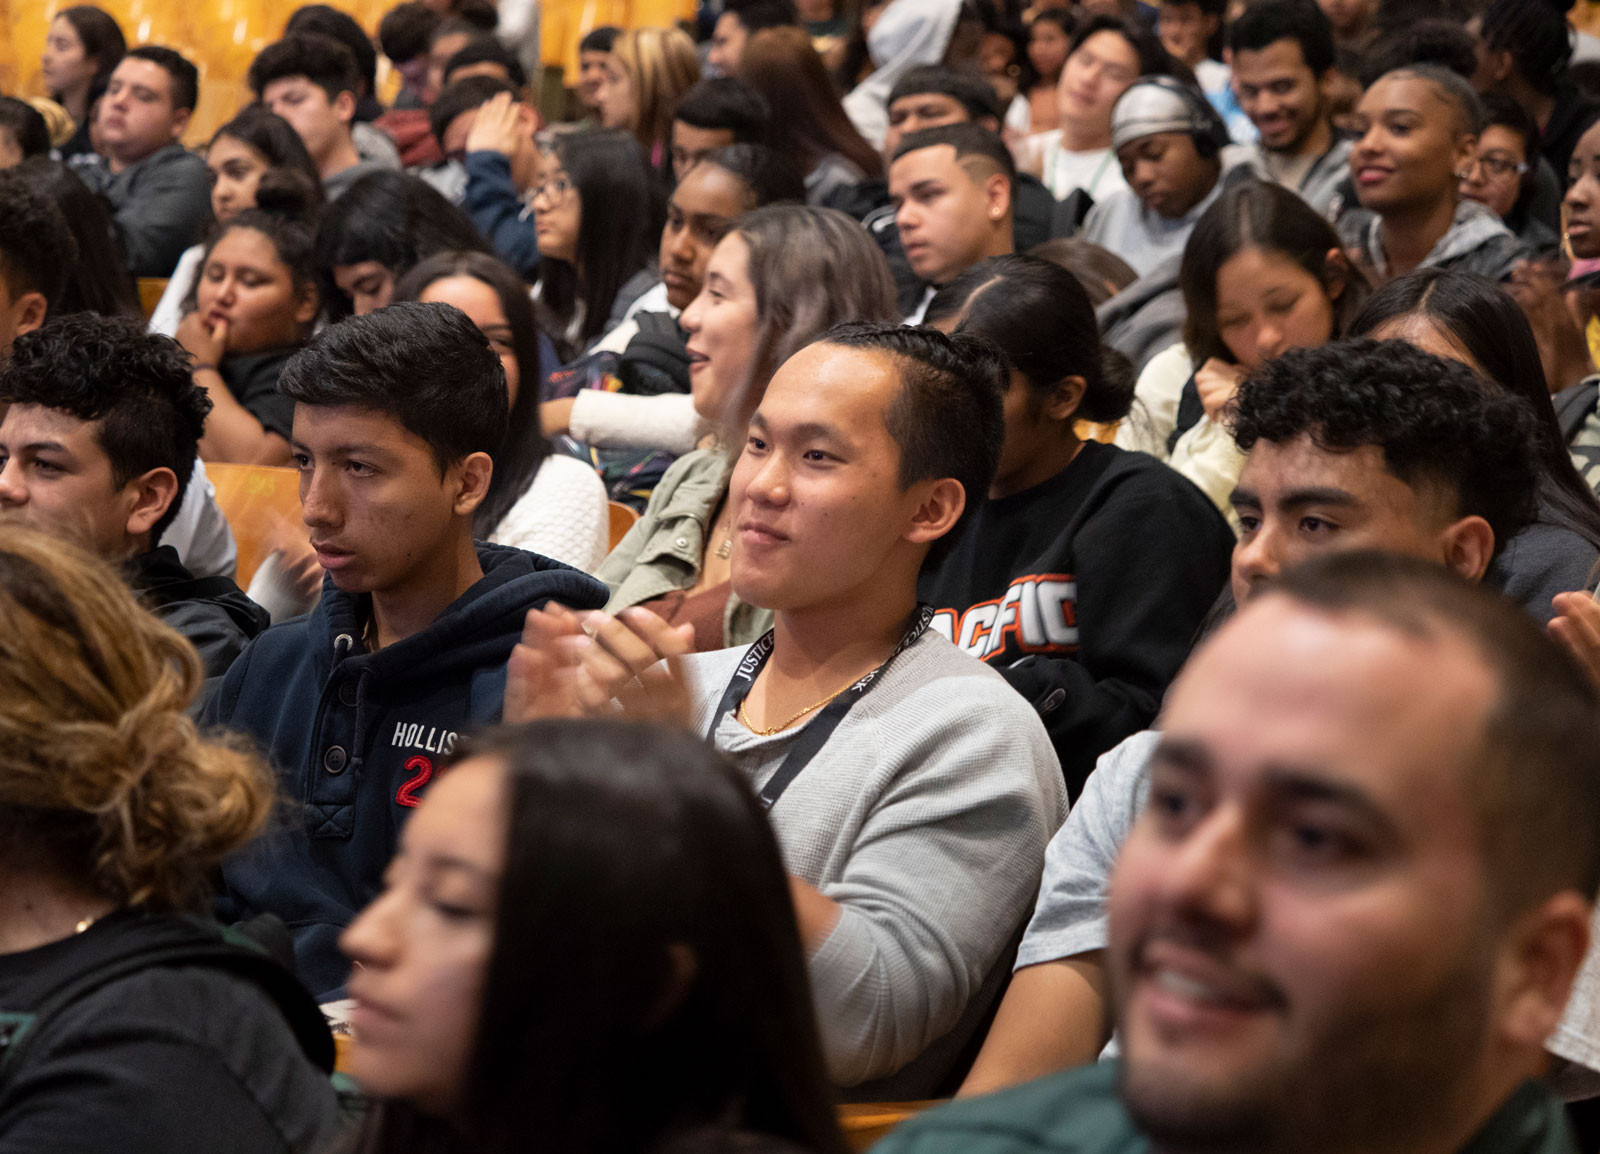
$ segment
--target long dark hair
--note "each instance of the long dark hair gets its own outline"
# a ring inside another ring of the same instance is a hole
[[[126,41],[119,24],[110,14],[93,5],[76,5],[57,11],[56,16],[65,20],[71,25],[83,46],[86,57],[93,57],[96,63],[96,71],[90,86],[88,103],[91,107],[104,93],[109,83],[110,76],[127,51]],[[51,99],[58,99],[61,94],[52,92]]]
[[[771,109],[769,143],[794,158],[803,172],[809,172],[830,154],[843,155],[868,178],[883,177],[882,157],[857,130],[849,118],[819,56],[803,29],[796,27],[777,27],[760,30],[751,36],[741,56],[739,78],[761,93]]]
[[[518,365],[520,381],[517,398],[511,407],[506,441],[494,455],[494,468],[489,489],[474,515],[474,536],[487,540],[512,507],[527,490],[552,449],[540,426],[539,333],[527,287],[516,273],[502,262],[483,253],[452,251],[431,255],[408,272],[396,285],[393,301],[417,300],[428,286],[447,277],[463,276],[478,280],[496,293],[510,329],[512,350]]]
[[[334,268],[376,260],[398,278],[432,253],[457,250],[491,253],[488,243],[460,210],[418,177],[395,171],[378,171],[357,179],[323,214],[315,243],[323,303],[330,323],[349,317],[353,309],[351,300],[334,282]]]
[[[1332,300],[1333,340],[1349,334],[1349,326],[1371,291],[1364,277],[1354,267],[1330,268],[1329,251],[1344,251],[1335,230],[1297,195],[1275,183],[1250,180],[1227,189],[1199,218],[1184,249],[1178,279],[1186,308],[1183,337],[1195,366],[1213,358],[1232,364],[1236,359],[1218,332],[1216,280],[1221,267],[1236,254],[1252,247],[1286,256],[1319,282],[1326,293],[1335,280],[1342,282],[1342,291]]]
[[[15,170],[34,191],[59,207],[77,243],[78,259],[69,270],[62,293],[49,310],[52,318],[82,311],[140,319],[142,315],[135,282],[129,271],[112,217],[104,200],[92,191],[65,165],[46,156],[36,156],[23,161]]]
[[[1570,458],[1551,400],[1534,336],[1525,315],[1513,299],[1496,284],[1481,276],[1427,267],[1393,280],[1377,290],[1351,324],[1349,336],[1366,336],[1392,321],[1415,317],[1427,319],[1449,340],[1474,360],[1488,379],[1528,402],[1538,417],[1534,449],[1539,466],[1539,497],[1557,522],[1600,549],[1600,502],[1585,483]]]
[[[1098,324],[1086,291],[1073,273],[1047,260],[1031,256],[1007,255],[986,259],[941,288],[930,303],[925,316],[926,323],[955,318],[954,331],[988,338],[1000,348],[1011,367],[1022,374],[1035,398],[1047,397],[1064,378],[1075,376],[1083,379],[1086,387],[1074,417],[1107,423],[1125,417],[1133,401],[1132,374],[1107,373]]]
[[[313,192],[305,194],[318,211],[323,201],[320,176],[299,134],[284,120],[260,104],[249,104],[215,132],[210,143],[214,145],[218,139],[225,136],[237,140],[258,152],[268,163],[269,171],[282,170],[297,173],[305,178]]]
[[[689,734],[613,721],[547,721],[489,732],[459,752],[502,760],[509,774],[508,846],[477,1037],[466,1075],[462,1115],[446,1123],[424,1118],[408,1103],[384,1103],[369,1113],[363,1150],[506,1153],[536,1147],[571,1154],[639,1154],[707,1123],[794,1143],[816,1154],[842,1154],[844,1148],[824,1070],[806,969],[784,868],[769,824],[742,778],[715,751]]]
[[[576,343],[584,347],[603,333],[618,294],[624,283],[648,264],[660,235],[663,213],[658,189],[642,147],[633,136],[620,130],[592,130],[559,135],[552,146],[580,202],[581,213],[573,263],[545,256],[539,263],[540,302],[564,327],[582,305],[582,316]],[[562,350],[574,355],[582,348]]]

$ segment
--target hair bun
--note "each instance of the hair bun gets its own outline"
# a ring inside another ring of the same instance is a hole
[[[255,196],[257,210],[292,221],[306,221],[314,215],[322,200],[321,191],[305,174],[287,167],[274,167],[266,171],[260,179]]]

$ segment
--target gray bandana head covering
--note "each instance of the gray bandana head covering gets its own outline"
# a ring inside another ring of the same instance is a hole
[[[1167,132],[1196,133],[1204,129],[1192,105],[1180,94],[1160,84],[1146,80],[1135,82],[1120,98],[1114,108],[1112,122],[1112,146],[1115,151],[1131,142],[1150,135]]]

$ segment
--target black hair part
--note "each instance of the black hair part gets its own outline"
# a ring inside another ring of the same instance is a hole
[[[664,208],[647,155],[631,133],[602,129],[568,133],[557,138],[553,148],[583,207],[576,245],[576,263],[542,258],[539,269],[544,288],[542,299],[557,317],[571,317],[581,304],[583,316],[577,340],[586,345],[603,333],[618,292],[625,282],[648,264],[660,237]],[[577,265],[585,270],[579,280]]]
[[[349,49],[355,61],[361,85],[357,95],[367,95],[375,92],[377,53],[370,39],[357,21],[347,13],[323,3],[305,4],[295,11],[286,24],[285,35],[306,33],[323,35],[335,39]]]
[[[1343,551],[1311,560],[1284,573],[1264,596],[1286,597],[1330,614],[1363,614],[1412,637],[1454,635],[1465,640],[1494,678],[1495,700],[1482,723],[1481,755],[1460,767],[1486,847],[1484,871],[1502,925],[1555,893],[1571,888],[1592,903],[1600,883],[1600,697],[1571,655],[1523,611],[1497,592],[1466,580],[1436,562],[1375,551]]]
[[[895,83],[886,100],[886,105],[891,108],[898,101],[910,96],[933,94],[947,97],[960,103],[973,122],[990,119],[999,125],[1004,115],[993,89],[981,76],[957,71],[942,65],[920,65],[910,69]]]
[[[176,475],[178,487],[171,504],[149,532],[152,547],[177,514],[195,463],[197,446],[213,404],[205,390],[194,385],[188,354],[172,339],[146,332],[140,319],[78,312],[16,338],[10,358],[0,362],[0,402],[59,410],[85,422],[98,422],[94,437],[110,461],[113,483],[117,488],[154,468],[167,467]]]
[[[1335,65],[1335,41],[1331,22],[1316,0],[1259,0],[1248,5],[1227,30],[1227,43],[1231,51],[1260,51],[1281,40],[1294,40],[1298,45],[1305,64],[1319,78]]]
[[[893,157],[896,161],[911,152],[934,147],[948,146],[953,147],[958,164],[972,157],[981,157],[991,162],[995,169],[1004,174],[1014,192],[1018,178],[1015,162],[1009,149],[998,134],[973,123],[967,122],[940,126],[921,130],[903,137]]]
[[[1523,310],[1500,286],[1481,276],[1428,267],[1389,282],[1376,291],[1352,323],[1350,334],[1365,337],[1388,324],[1415,319],[1428,324],[1479,365],[1489,381],[1524,401],[1537,418],[1529,434],[1538,467],[1540,500],[1551,509],[1555,520],[1600,549],[1600,502],[1574,466],[1548,393],[1534,334]]]
[[[538,1116],[549,1149],[575,1152],[662,1151],[684,1132],[712,1128],[749,1135],[758,1147],[844,1154],[814,1017],[806,965],[778,846],[745,781],[709,746],[679,731],[612,721],[559,720],[490,731],[459,746],[456,760],[482,755],[506,766],[506,864],[500,882],[494,933],[460,1129],[441,1125],[433,1144],[402,1140],[435,1128],[406,1104],[383,1104],[368,1123],[369,1149],[428,1149],[444,1154],[505,1154],[526,1148],[526,1117]],[[683,975],[673,953],[688,954],[693,971]]]
[[[428,184],[415,176],[398,172],[372,172],[358,179],[323,213],[316,241],[317,262],[322,284],[322,301],[331,323],[351,314],[351,300],[334,282],[334,269],[374,260],[398,278],[431,253],[451,250],[490,251],[487,243],[465,215]]]
[[[41,155],[26,160],[14,170],[36,193],[56,206],[76,242],[55,257],[65,271],[65,281],[52,302],[51,317],[86,311],[141,319],[136,280],[129,271],[116,228],[106,201],[88,188],[75,172],[63,163]]]
[[[519,91],[526,88],[528,81],[526,70],[515,54],[494,36],[483,36],[470,41],[450,57],[444,68],[443,77],[448,86],[450,75],[457,70],[476,64],[489,63],[498,65],[505,69],[509,82]]]
[[[1508,51],[1520,76],[1534,90],[1546,95],[1557,95],[1572,57],[1572,34],[1565,13],[1554,5],[1533,0],[1493,0],[1483,12],[1480,25],[1480,36],[1489,51]]]
[[[794,0],[725,0],[722,6],[723,13],[732,13],[749,34],[766,28],[801,25]]]
[[[981,336],[947,335],[926,326],[911,327],[868,322],[842,324],[820,337],[822,343],[886,354],[898,365],[901,387],[885,410],[885,424],[900,451],[898,481],[903,490],[923,480],[951,477],[960,483],[967,499],[960,518],[946,535],[933,543],[924,564],[935,564],[953,546],[972,513],[986,497],[997,470],[1004,437],[1003,399],[1009,385],[1008,363],[1002,350]]]
[[[1274,182],[1249,180],[1231,186],[1200,215],[1184,249],[1179,268],[1179,284],[1185,304],[1184,341],[1196,366],[1214,358],[1230,364],[1237,360],[1222,339],[1217,322],[1217,279],[1224,264],[1241,252],[1252,247],[1289,258],[1319,283],[1332,300],[1333,337],[1343,336],[1367,298],[1370,289],[1364,276],[1353,267],[1330,265],[1329,254],[1344,251],[1335,229],[1293,192]],[[1336,281],[1343,285],[1336,299],[1331,296]]]
[[[73,28],[83,46],[85,56],[96,60],[96,72],[90,86],[89,101],[91,105],[105,92],[111,74],[127,52],[126,39],[117,21],[109,13],[94,5],[81,4],[66,7],[55,14],[57,18],[65,19]],[[52,93],[53,98],[60,94]]]
[[[623,30],[617,26],[604,25],[593,29],[583,37],[579,44],[579,52],[593,52],[610,53],[617,39]]]
[[[539,333],[527,287],[515,271],[494,257],[477,252],[444,252],[426,258],[400,280],[393,295],[396,302],[417,300],[429,285],[452,276],[471,277],[495,292],[511,333],[511,348],[518,367],[520,382],[517,395],[510,405],[507,436],[494,457],[494,469],[487,493],[474,514],[474,536],[488,540],[505,516],[528,489],[552,448],[540,425]]]
[[[1289,351],[1265,363],[1243,381],[1227,413],[1239,448],[1247,454],[1260,439],[1282,445],[1304,435],[1325,452],[1345,452],[1369,445],[1380,448],[1388,472],[1407,485],[1441,485],[1456,497],[1459,515],[1479,515],[1493,528],[1496,551],[1534,520],[1540,475],[1533,448],[1535,418],[1524,401],[1486,383],[1467,365],[1429,354],[1402,340],[1347,339]]]
[[[741,143],[714,150],[704,156],[700,163],[715,165],[742,181],[750,191],[746,211],[772,204],[805,203],[804,178],[786,157],[765,145],[749,143]]]
[[[125,58],[141,59],[156,64],[169,74],[171,101],[174,110],[192,110],[196,107],[199,91],[198,70],[189,60],[173,49],[161,46],[144,45],[125,52]]]
[[[1125,374],[1106,375],[1099,327],[1087,293],[1072,272],[1054,263],[1034,256],[1007,255],[985,259],[939,290],[926,309],[925,324],[954,318],[954,332],[986,338],[1000,350],[1011,368],[1024,375],[1033,398],[1041,404],[1064,378],[1079,377],[1085,382],[1085,390],[1074,417],[1099,422],[1119,421],[1129,410],[1133,401],[1132,382]]]
[[[348,406],[388,415],[429,446],[441,474],[474,452],[499,453],[508,431],[509,410],[506,380],[500,360],[481,331],[459,310],[445,304],[408,302],[389,306],[360,317],[353,317],[324,329],[282,367],[278,389],[298,404],[320,407]]]
[[[295,32],[263,48],[252,61],[248,74],[248,83],[258,99],[262,98],[265,88],[276,81],[302,76],[324,92],[331,103],[343,91],[358,97],[361,83],[356,58],[343,43],[327,35]]]
[[[430,129],[441,147],[450,124],[462,114],[479,108],[495,96],[504,93],[518,99],[520,94],[516,86],[510,82],[489,76],[473,75],[446,86],[428,110]]]
[[[78,260],[78,248],[72,232],[60,209],[49,199],[34,191],[26,176],[14,170],[0,170],[0,275],[12,300],[28,292],[38,292],[44,297],[50,310],[54,309],[61,297],[69,271]]]
[[[771,112],[766,99],[753,87],[736,77],[715,77],[699,81],[686,91],[673,110],[672,118],[693,127],[705,130],[726,130],[734,133],[735,143],[762,143],[767,135]]]
[[[394,65],[404,65],[426,54],[430,43],[441,22],[439,15],[422,0],[406,0],[388,11],[380,20],[378,36],[383,53]]]
[[[10,96],[0,96],[0,129],[9,132],[23,160],[38,156],[47,156],[52,148],[48,127],[43,117],[35,108],[23,101]]]
[[[306,149],[303,140],[290,124],[259,103],[247,105],[233,118],[216,131],[211,140],[213,145],[219,137],[227,136],[252,148],[266,160],[270,170],[277,169],[296,172],[316,187],[320,204],[321,180],[315,164]]]

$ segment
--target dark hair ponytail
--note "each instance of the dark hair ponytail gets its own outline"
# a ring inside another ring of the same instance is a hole
[[[1043,396],[1068,377],[1079,377],[1086,383],[1075,417],[1105,423],[1125,417],[1132,403],[1134,378],[1126,358],[1108,357],[1088,295],[1073,273],[1038,257],[1007,255],[984,260],[938,291],[924,316],[928,323],[955,318],[955,331],[988,338],[1002,350],[1012,368],[1021,373],[1033,390]]]

